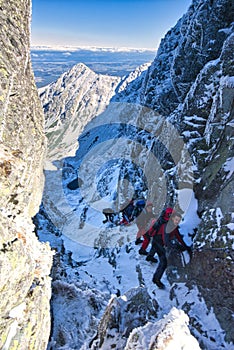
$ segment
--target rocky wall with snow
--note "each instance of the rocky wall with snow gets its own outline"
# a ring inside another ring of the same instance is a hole
[[[234,272],[233,263],[233,214],[234,210],[233,203],[234,184],[233,179],[234,164],[233,153],[234,81],[234,62],[233,52],[234,36],[233,19],[234,9],[233,2],[228,0],[205,1],[193,1],[188,11],[166,35],[162,40],[155,60],[141,78],[141,86],[138,91],[138,99],[136,100],[136,91],[131,91],[131,84],[128,85],[126,95],[131,103],[141,98],[141,103],[163,114],[175,127],[182,137],[193,163],[193,172],[192,187],[198,202],[197,212],[201,219],[194,241],[194,247],[199,251],[194,253],[193,265],[186,270],[188,279],[201,288],[201,292],[208,304],[213,306],[216,314],[221,324],[226,331],[228,340],[233,342],[232,327],[233,292],[232,281]],[[115,99],[120,101],[124,94],[123,90]],[[147,157],[143,154],[138,155],[147,162]],[[226,296],[220,298],[220,294]]]
[[[37,212],[41,201],[43,186],[43,164],[45,149],[44,124],[44,117],[31,69],[30,54],[30,36],[31,2],[26,0],[8,2],[0,1],[0,16],[1,28],[0,39],[1,43],[0,70],[0,114],[1,122],[0,139],[0,172],[1,176],[0,199],[1,206],[0,211],[0,301],[0,348],[5,350],[10,349],[46,349],[50,330],[50,307],[49,303],[51,291],[49,274],[52,261],[51,251],[48,244],[40,243],[35,235],[34,226],[31,219]]]
[[[225,246],[227,241],[230,248],[233,241],[231,234],[233,227],[233,193],[234,189],[233,180],[233,149],[234,77],[233,45],[234,41],[233,19],[234,9],[233,0],[218,0],[214,1],[206,0],[201,1],[194,0],[187,12],[178,22],[175,27],[170,29],[162,40],[155,59],[149,69],[141,76],[137,94],[135,85],[130,82],[125,89],[114,97],[115,102],[127,97],[128,102],[134,102],[142,104],[165,116],[176,128],[183,139],[190,154],[194,165],[193,186],[199,206],[198,211],[202,221],[197,239],[210,245],[212,240],[216,246]]]
[[[194,285],[198,286],[201,296],[205,299],[207,307],[214,310],[217,319],[225,331],[225,337],[228,342],[233,342],[233,293],[234,282],[233,279],[233,262],[234,256],[233,251],[216,250],[206,248],[195,251],[192,261],[187,266],[182,268],[178,268],[177,273],[168,270],[168,277],[171,284],[186,281],[188,288],[192,288]],[[184,311],[190,315],[192,304],[185,303],[184,307]],[[192,327],[197,328],[194,324],[198,321],[192,318],[190,320]],[[176,297],[172,288],[171,297]]]

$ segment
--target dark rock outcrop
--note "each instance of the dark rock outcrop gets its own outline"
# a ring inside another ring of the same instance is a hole
[[[233,2],[230,0],[223,0],[207,1],[194,0],[187,12],[178,22],[166,35],[162,40],[154,62],[149,70],[149,77],[147,80],[145,91],[145,103],[153,108],[166,115],[174,111],[179,104],[183,102],[192,85],[200,72],[207,63],[219,58],[223,49],[223,44],[231,32],[226,29],[230,27],[233,20]]]
[[[234,270],[233,265],[234,257],[233,252],[229,253],[222,249],[213,250],[213,249],[206,248],[194,252],[193,258],[189,265],[176,269],[180,273],[174,274],[171,271],[167,274],[171,284],[186,281],[186,285],[190,288],[197,286],[200,292],[200,295],[204,298],[209,309],[213,308],[220,325],[225,329],[226,339],[229,342],[233,342],[233,331],[234,323],[232,313],[234,306]],[[189,308],[188,303],[184,310],[189,314]],[[194,324],[192,326],[196,329],[198,325]]]

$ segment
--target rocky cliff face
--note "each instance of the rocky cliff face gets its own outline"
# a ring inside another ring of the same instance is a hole
[[[175,27],[170,30],[162,40],[156,58],[149,71],[149,78],[147,79],[145,93],[145,103],[167,115],[176,109],[179,103],[183,103],[188,93],[198,76],[207,64],[219,58],[222,52],[225,41],[231,33],[231,25],[233,18],[233,2],[229,0],[210,0],[204,1],[198,0],[194,0],[187,12],[178,22]]]
[[[1,205],[0,214],[0,306],[1,323],[0,328],[0,349],[46,349],[50,328],[49,302],[50,296],[50,277],[51,253],[48,245],[39,243],[35,235],[31,217],[36,214],[41,200],[43,185],[43,178],[42,174],[45,146],[43,114],[31,69],[29,43],[30,33],[31,1],[23,0],[22,1],[0,2],[0,16],[1,28],[0,39],[1,43],[0,72],[1,79],[0,86],[0,116],[1,120],[0,169],[1,178],[0,201]]]
[[[199,232],[201,242],[207,239],[208,245],[215,236],[216,244],[220,245],[224,235],[228,238],[231,227],[226,225],[232,220],[231,214],[233,210],[232,204],[233,182],[233,142],[232,138],[233,126],[233,107],[234,92],[233,78],[234,74],[233,49],[234,36],[232,23],[234,14],[233,1],[227,0],[207,1],[193,1],[188,11],[166,35],[162,40],[156,58],[146,73],[142,75],[137,94],[135,86],[128,85],[126,90],[114,97],[115,101],[121,101],[127,94],[129,102],[139,102],[139,97],[141,103],[165,116],[177,129],[182,136],[194,164],[194,177],[193,186],[199,205],[199,212],[203,220]],[[221,217],[217,225],[217,219],[220,210]]]

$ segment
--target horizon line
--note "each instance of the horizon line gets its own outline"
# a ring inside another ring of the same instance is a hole
[[[90,45],[31,45],[30,49],[33,50],[42,50],[40,49],[55,51],[76,51],[80,50],[99,51],[113,51],[117,52],[132,51],[141,51],[143,52],[147,51],[156,53],[156,48],[145,48],[123,47],[100,46]]]

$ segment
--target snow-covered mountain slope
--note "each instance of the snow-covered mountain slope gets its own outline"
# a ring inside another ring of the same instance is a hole
[[[144,284],[148,293],[159,305],[157,321],[174,306],[183,309],[190,318],[190,329],[199,341],[200,348],[212,350],[233,348],[233,234],[233,217],[231,204],[233,200],[233,161],[232,144],[234,87],[233,82],[233,2],[229,0],[194,0],[188,11],[168,33],[162,41],[153,65],[142,67],[120,81],[115,80],[115,86],[103,80],[104,104],[99,108],[98,92],[92,96],[88,93],[86,102],[80,101],[84,114],[74,113],[72,121],[61,123],[66,111],[77,111],[77,104],[72,104],[79,95],[78,90],[90,91],[96,76],[89,72],[82,86],[79,79],[76,86],[70,85],[68,97],[66,85],[59,84],[58,95],[48,86],[43,93],[53,99],[43,100],[49,134],[49,160],[56,160],[54,169],[45,172],[46,180],[43,201],[47,214],[57,228],[57,236],[53,236],[54,228],[50,225],[49,231],[52,235],[45,235],[42,227],[41,239],[49,240],[58,252],[53,273],[55,289],[52,305],[54,317],[53,342],[52,349],[78,347],[87,342],[100,342],[99,322],[107,304],[108,294],[116,293],[122,296],[130,289]],[[138,254],[138,249],[134,244],[136,229],[135,225],[127,227],[103,224],[102,208],[110,207],[118,212],[124,198],[127,201],[139,193],[154,202],[157,216],[165,204],[179,207],[183,212],[184,220],[180,228],[187,240],[193,233],[194,228],[198,229],[194,242],[194,257],[187,266],[172,265],[164,277],[168,292],[156,290],[151,278],[155,267]],[[76,326],[72,328],[70,314],[72,308],[78,311],[77,296],[81,299],[80,288],[84,291],[90,290],[102,300],[99,304],[85,305],[85,316],[80,311],[73,315]],[[109,322],[105,322],[105,332],[117,339],[120,335],[110,331]],[[71,298],[60,294],[63,284]],[[61,303],[63,307],[63,326],[59,320]],[[73,147],[78,139],[79,147],[75,154]],[[110,343],[104,341],[103,349],[109,349]],[[45,222],[41,216],[39,226],[43,226]],[[77,66],[78,72],[86,68]],[[122,319],[122,314],[118,322],[120,328]],[[94,319],[90,316],[95,308]],[[74,157],[67,157],[72,151]],[[77,185],[69,188],[70,183]]]
[[[66,156],[74,155],[77,148],[77,140],[78,136],[86,124],[95,116],[101,113],[107,106],[117,87],[120,82],[121,78],[101,75],[95,73],[82,63],[79,63],[70,70],[62,75],[57,81],[44,88],[39,89],[39,93],[44,109],[46,120],[46,133],[48,140],[48,151],[47,160],[58,160]]]
[[[154,349],[152,345],[156,340],[152,333],[158,334],[157,340],[162,349],[183,349],[194,349],[199,348],[194,338],[190,335],[189,331],[198,339],[201,349],[225,349],[230,350],[234,347],[225,340],[225,333],[216,317],[213,307],[205,301],[200,290],[189,278],[182,275],[182,270],[178,273],[176,269],[187,261],[179,257],[177,263],[170,266],[174,274],[174,281],[170,282],[165,274],[162,280],[166,286],[166,290],[159,290],[152,282],[152,276],[156,268],[157,264],[146,261],[144,256],[138,254],[138,248],[131,239],[127,244],[116,244],[115,248],[100,247],[95,249],[76,242],[61,234],[53,225],[42,210],[38,218],[40,226],[37,232],[42,241],[50,241],[52,246],[56,251],[53,270],[53,295],[52,299],[53,331],[49,349],[119,349]],[[103,225],[102,234],[108,237],[115,234],[134,237],[137,229],[135,223],[130,226],[110,227]],[[177,310],[184,310],[190,318],[188,319],[183,312]]]
[[[94,117],[102,113],[110,102],[110,100],[116,93],[120,93],[127,90],[128,85],[132,83],[134,89],[137,89],[141,83],[141,77],[143,73],[149,67],[150,63],[145,63],[132,72],[127,76],[123,78],[98,74],[95,73],[82,63],[79,63],[66,73],[65,73],[55,82],[45,87],[39,89],[39,95],[43,105],[46,120],[45,127],[48,140],[48,149],[47,160],[54,161],[74,154],[78,147],[77,140],[83,129]]]

